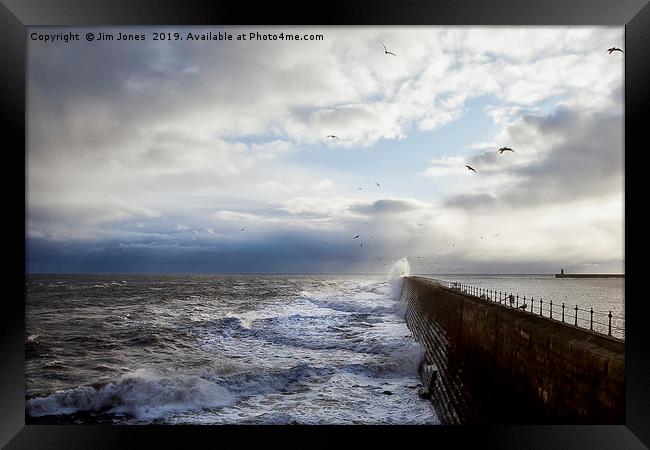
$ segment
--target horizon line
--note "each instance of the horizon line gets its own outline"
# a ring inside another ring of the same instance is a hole
[[[25,276],[40,275],[124,275],[128,276],[139,275],[205,275],[219,276],[228,275],[386,275],[386,272],[218,272],[210,273],[198,272],[194,273],[182,272],[25,272]],[[438,273],[419,272],[408,274],[411,275],[444,276],[474,276],[479,275],[483,276],[516,275],[556,275],[556,272],[527,272],[521,273],[517,272],[487,273]],[[572,272],[564,274],[569,275],[589,274],[588,275],[600,274],[605,275],[625,275],[625,273],[604,272],[600,273],[584,272]]]

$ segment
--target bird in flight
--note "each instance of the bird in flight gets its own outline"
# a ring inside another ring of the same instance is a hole
[[[378,187],[382,187],[381,186],[379,183],[375,182],[375,183]]]
[[[362,190],[362,187],[357,187],[358,190]]]
[[[611,54],[615,51],[619,51],[623,53],[625,52],[621,49],[616,47],[612,47],[605,51],[610,53]]]
[[[498,150],[499,154],[501,154],[505,151],[507,151],[516,152],[511,148],[507,147],[503,147],[499,149]]]
[[[477,173],[475,169],[468,165],[465,165],[465,166],[468,170],[475,171],[473,172]]]
[[[245,227],[242,227],[240,231],[244,231],[245,229]]]
[[[385,54],[389,54],[394,56],[398,56],[397,55],[387,50],[387,49],[384,43],[382,41],[382,46],[384,47],[385,53]]]
[[[338,140],[341,140],[338,136],[334,135],[329,135],[325,137],[329,138],[336,139]]]
[[[353,239],[355,239],[359,238],[360,235],[356,235]]]

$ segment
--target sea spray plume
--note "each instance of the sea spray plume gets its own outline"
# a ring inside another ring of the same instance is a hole
[[[389,272],[389,277],[391,288],[391,295],[393,299],[398,300],[400,295],[403,281],[403,277],[410,275],[410,266],[406,257],[405,257],[393,263]]]

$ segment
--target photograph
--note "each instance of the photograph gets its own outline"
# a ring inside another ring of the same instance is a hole
[[[318,425],[625,424],[625,113],[625,26],[30,26],[26,32],[26,139],[25,423],[30,424],[197,425]]]

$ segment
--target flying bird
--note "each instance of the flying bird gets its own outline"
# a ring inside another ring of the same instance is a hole
[[[473,172],[477,173],[475,169],[468,165],[465,165],[465,166],[468,170],[475,171]]]
[[[511,148],[507,147],[503,147],[499,149],[498,150],[499,154],[501,154],[505,151],[507,151],[516,152]]]
[[[334,135],[330,135],[326,136],[326,137],[334,139],[341,140],[338,136]]]
[[[356,235],[353,239],[355,239],[359,238],[360,235]]]
[[[389,55],[397,56],[397,55],[387,50],[387,49],[384,43],[382,41],[383,48],[384,46],[385,54],[391,54]]]
[[[382,187],[381,186],[379,183],[375,182],[375,183],[378,187]]]
[[[245,227],[242,227],[240,231],[244,231],[245,229]]]
[[[605,51],[610,53],[611,54],[615,51],[619,51],[623,53],[625,52],[621,49],[616,47],[612,47]]]
[[[362,190],[362,187],[357,187],[358,190]]]

